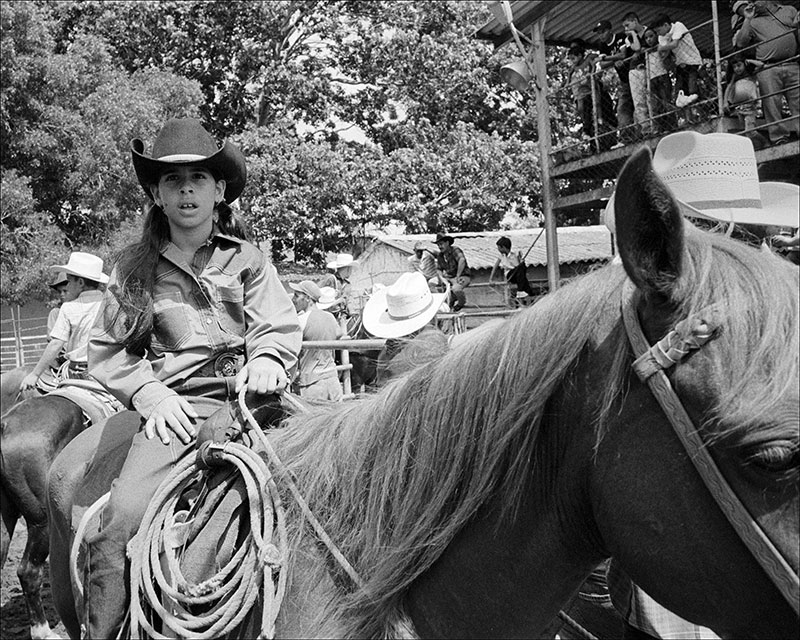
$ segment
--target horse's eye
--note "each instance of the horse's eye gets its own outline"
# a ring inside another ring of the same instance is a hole
[[[787,472],[797,467],[800,463],[800,450],[796,444],[788,441],[779,441],[760,446],[751,451],[747,457],[747,462],[766,472],[775,473]]]

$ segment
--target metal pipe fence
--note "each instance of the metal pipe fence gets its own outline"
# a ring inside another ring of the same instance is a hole
[[[766,122],[763,116],[761,102],[766,98],[785,93],[786,88],[770,93],[761,92],[757,98],[737,104],[735,110],[730,110],[723,97],[730,81],[728,70],[732,58],[743,55],[755,58],[755,47],[762,46],[764,42],[736,50],[726,55],[721,54],[716,21],[712,19],[690,28],[689,33],[696,33],[708,29],[714,31],[714,58],[703,58],[699,68],[697,81],[699,94],[696,100],[684,106],[677,106],[677,75],[675,70],[669,70],[671,93],[669,104],[657,103],[651,84],[652,69],[646,56],[655,54],[657,48],[645,48],[625,59],[626,64],[638,60],[640,69],[644,71],[645,100],[647,117],[622,127],[609,125],[604,119],[602,94],[608,94],[619,100],[620,84],[613,66],[589,73],[592,130],[587,131],[581,121],[578,104],[568,95],[572,90],[572,85],[568,83],[550,88],[551,110],[555,108],[554,101],[571,114],[574,124],[566,130],[553,132],[553,147],[550,154],[554,165],[610,149],[618,139],[637,141],[700,125],[714,120],[712,130],[725,131],[742,135],[766,134],[769,127],[779,123],[797,122],[798,116],[784,110],[784,118],[774,122]],[[786,60],[759,66],[758,73],[789,62],[798,63],[799,55]],[[752,111],[755,116],[746,120],[739,117],[739,112]],[[784,33],[771,40],[783,38]]]

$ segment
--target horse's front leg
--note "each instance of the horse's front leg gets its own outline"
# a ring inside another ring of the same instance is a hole
[[[0,568],[4,567],[14,530],[20,514],[19,510],[2,488],[0,488],[0,514],[2,521],[0,525]]]
[[[49,536],[47,522],[41,524],[29,525],[27,543],[17,572],[26,601],[30,623],[32,640],[40,640],[56,637],[51,630],[45,613],[41,593],[44,574],[44,565],[49,552]]]

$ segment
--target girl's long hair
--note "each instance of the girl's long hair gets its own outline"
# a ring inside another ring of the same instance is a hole
[[[153,291],[161,248],[171,239],[168,220],[161,207],[153,202],[146,216],[141,238],[138,242],[128,246],[117,257],[115,263],[117,274],[116,284],[109,288],[116,303],[108,306],[106,313],[111,313],[106,322],[106,327],[128,352],[142,356],[149,347],[154,323],[153,302]],[[218,217],[216,224],[220,232],[245,240],[248,240],[246,229],[234,215],[229,205],[223,201],[214,207]]]

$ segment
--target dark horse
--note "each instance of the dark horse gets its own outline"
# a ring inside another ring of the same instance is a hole
[[[284,500],[293,532],[288,591],[277,624],[278,637],[395,637],[415,632],[422,637],[539,637],[600,561],[612,556],[635,582],[666,608],[725,637],[772,638],[797,636],[798,615],[735,532],[702,481],[653,394],[632,371],[633,354],[620,316],[623,291],[631,280],[637,294],[629,299],[651,345],[684,319],[701,322],[713,308],[714,337],[666,374],[723,474],[796,577],[800,560],[798,516],[800,284],[796,267],[724,237],[700,231],[684,221],[669,190],[653,173],[648,149],[633,154],[618,179],[616,217],[622,265],[610,264],[570,283],[513,318],[482,331],[365,399],[294,416],[268,436],[332,541],[362,577],[358,587],[319,543],[287,492]],[[61,618],[75,620],[67,569],[71,506],[69,496],[81,435],[54,462],[50,479],[52,578]]]
[[[21,382],[33,369],[32,365],[17,367],[0,375],[0,416],[4,413],[19,401],[23,400],[29,397],[35,397],[39,395],[37,391],[33,389],[25,391],[21,391]]]
[[[15,404],[0,417],[0,514],[3,518],[0,533],[0,567],[5,564],[10,543],[18,520],[22,516],[27,526],[27,541],[17,572],[26,602],[33,639],[52,637],[42,602],[41,591],[49,548],[48,522],[45,498],[47,473],[57,454],[85,427],[82,409],[65,397],[35,395]]]

